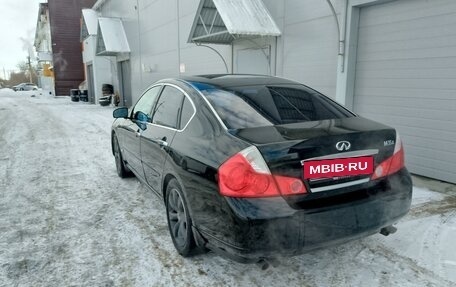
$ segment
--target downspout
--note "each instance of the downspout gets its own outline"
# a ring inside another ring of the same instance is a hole
[[[344,0],[343,12],[344,16],[344,20],[342,23],[342,28],[339,24],[339,21],[334,7],[330,0],[326,0],[331,10],[335,20],[338,34],[338,57],[340,58],[341,68],[341,72],[344,72],[345,60],[344,61],[345,49],[345,32],[347,8],[348,1]]]
[[[231,74],[234,74],[234,45],[232,41],[230,45],[231,47]]]
[[[278,62],[277,57],[278,51],[277,53],[278,45],[278,36],[276,36],[275,39],[275,52],[274,50],[275,54],[274,59],[275,60],[274,67],[274,72],[273,76],[277,76],[277,64]]]
[[[178,66],[178,72],[179,78],[181,75],[181,69],[180,67],[181,63],[181,59],[180,40],[180,22],[179,7],[179,0],[176,0],[177,11],[177,46],[178,52],[177,50]]]
[[[140,82],[141,90],[143,87],[143,72],[142,53],[142,43],[141,38],[140,19],[139,4],[139,0],[136,0],[136,3],[135,8],[137,12],[137,19],[138,33],[139,55],[140,73]]]
[[[341,72],[344,72],[345,70],[345,56],[346,36],[346,29],[347,21],[348,1],[350,0],[344,0],[343,11],[344,18],[341,26],[341,40],[343,47],[343,53],[341,57]]]

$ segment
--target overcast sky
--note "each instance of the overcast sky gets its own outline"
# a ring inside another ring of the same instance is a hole
[[[3,67],[8,72],[11,70],[17,69],[17,64],[21,61],[25,61],[28,53],[26,42],[33,46],[36,25],[38,14],[39,3],[43,2],[47,2],[47,0],[0,0],[0,36],[1,40],[0,45],[0,77],[3,77]]]

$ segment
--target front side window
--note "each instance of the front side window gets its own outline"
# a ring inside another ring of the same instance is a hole
[[[166,85],[154,109],[153,118],[152,122],[155,124],[172,128],[177,128],[178,118],[184,95],[181,91],[173,87]]]
[[[137,112],[140,111],[150,116],[151,114],[152,108],[157,98],[162,87],[163,86],[155,86],[145,92],[141,98],[139,99],[134,108],[132,114],[134,119],[136,119]]]
[[[264,126],[288,124],[309,121],[314,121],[352,117],[354,115],[326,97],[313,90],[301,85],[279,85],[275,86],[254,86],[230,87],[229,90],[224,90],[214,87],[201,90],[212,105],[222,120],[229,129],[238,129]]]

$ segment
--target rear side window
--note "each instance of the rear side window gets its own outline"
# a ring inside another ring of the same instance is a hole
[[[166,85],[158,100],[154,108],[153,119],[154,124],[160,125],[172,128],[177,128],[178,118],[184,95],[181,91],[173,87]]]
[[[313,90],[301,85],[289,85],[285,86],[261,86],[230,88],[230,90],[225,90],[212,88],[201,91],[211,103],[222,120],[229,129],[237,129],[273,125],[277,125],[302,122],[307,121],[316,121],[328,119],[335,119],[355,116],[354,115],[326,97]]]
[[[195,111],[192,104],[191,104],[190,100],[185,97],[184,96],[184,101],[182,106],[182,110],[180,124],[180,129],[183,129],[187,124],[189,122]]]
[[[260,111],[260,108],[255,106],[242,97],[235,95],[233,92],[215,89],[216,90],[209,90],[203,91],[203,93],[211,103],[222,120],[228,128],[240,128],[272,125],[273,123],[265,117],[264,111]]]

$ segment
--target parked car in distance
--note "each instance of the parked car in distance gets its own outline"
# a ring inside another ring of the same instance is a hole
[[[306,251],[363,237],[379,232],[385,236],[396,231],[392,225],[407,213],[410,207],[412,194],[411,178],[404,164],[404,151],[399,135],[394,128],[358,116],[315,90],[293,81],[274,77],[249,75],[206,75],[158,81],[147,89],[130,111],[121,107],[113,111],[112,148],[118,175],[124,177],[132,173],[164,201],[169,229],[174,246],[182,256],[189,256],[202,247],[241,262],[257,262],[281,256],[292,256]]]
[[[15,86],[13,86],[13,90],[16,91],[25,91],[38,90],[38,88],[35,84],[31,83],[22,83]]]

